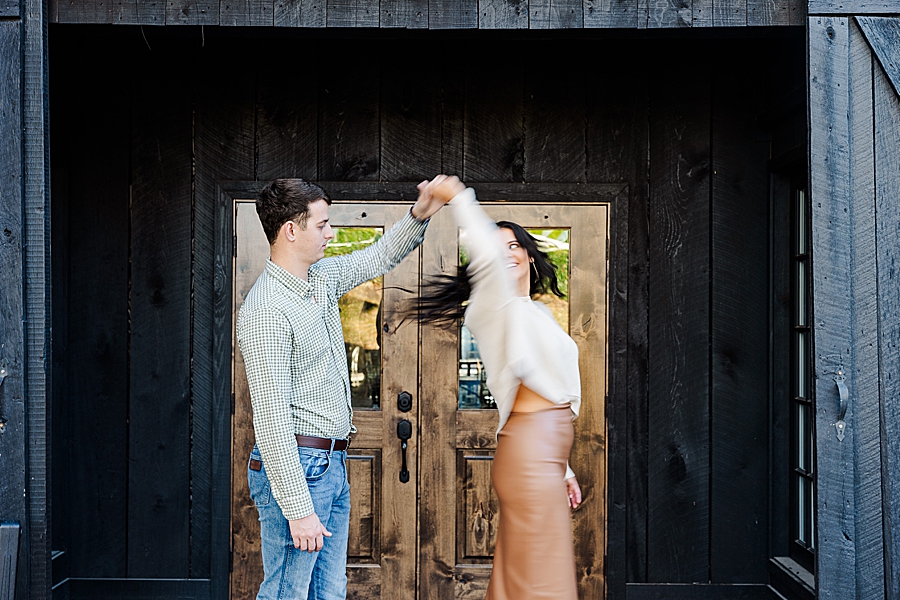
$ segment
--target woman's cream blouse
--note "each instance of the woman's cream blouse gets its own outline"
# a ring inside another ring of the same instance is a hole
[[[450,201],[462,232],[461,242],[469,254],[470,262],[468,269],[471,291],[465,314],[465,323],[476,339],[487,376],[487,385],[493,394],[499,410],[498,434],[509,418],[519,386],[523,385],[555,404],[569,403],[574,417],[578,414],[581,402],[581,391],[577,346],[573,339],[562,329],[546,306],[527,297],[518,296],[507,266],[507,255],[496,226],[476,201],[474,191],[469,187]],[[567,467],[566,479],[575,475]]]

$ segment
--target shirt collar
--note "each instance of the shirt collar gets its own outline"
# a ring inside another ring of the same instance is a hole
[[[292,274],[282,267],[272,262],[270,258],[267,258],[266,265],[266,272],[275,279],[290,290],[302,297],[308,297],[312,294],[314,287],[313,283],[302,279]],[[318,275],[318,270],[310,266],[309,273],[310,279]]]

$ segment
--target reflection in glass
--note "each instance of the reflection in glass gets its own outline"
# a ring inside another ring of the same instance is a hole
[[[383,277],[378,277],[361,284],[344,295],[339,301],[339,306],[347,358],[351,390],[351,403],[354,408],[380,409],[381,359],[381,328],[383,285]],[[383,232],[381,228],[334,228],[335,237],[326,248],[326,257],[346,254],[367,247],[379,239]]]
[[[463,409],[473,409],[496,408],[495,400],[486,384],[487,375],[481,361],[476,340],[465,326],[461,324],[459,339],[459,372],[458,408]],[[569,286],[569,229],[528,229],[529,233],[537,240],[539,247],[556,267],[559,286],[565,297],[560,298],[552,294],[542,294],[534,297],[535,301],[543,302],[550,310],[564,331],[569,331],[569,304],[568,300]],[[469,261],[461,249],[460,256],[460,265]]]

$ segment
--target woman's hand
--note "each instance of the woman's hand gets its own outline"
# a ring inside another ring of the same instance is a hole
[[[456,176],[437,175],[434,179],[422,181],[417,187],[419,194],[417,201],[412,208],[412,215],[419,220],[424,220],[430,217],[459,193],[466,189]]]
[[[567,491],[568,504],[573,509],[577,508],[582,501],[582,492],[575,476],[565,480]]]

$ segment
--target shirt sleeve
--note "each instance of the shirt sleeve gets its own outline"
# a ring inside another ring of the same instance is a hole
[[[564,479],[568,480],[567,479],[575,477],[575,473],[574,473],[567,460],[566,467],[566,472],[564,478]]]
[[[291,520],[305,517],[315,512],[297,449],[290,404],[291,377],[290,360],[292,355],[293,335],[288,319],[278,311],[260,309],[239,320],[237,336],[245,365],[251,400],[255,435],[274,497],[286,519]]]
[[[423,242],[428,221],[418,221],[409,210],[406,215],[396,223],[376,242],[367,248],[344,255],[321,260],[317,265],[327,273],[330,287],[336,292],[337,297],[341,297],[355,287],[366,281],[384,274],[401,262],[410,252]]]
[[[488,216],[475,199],[475,193],[470,187],[452,199],[451,204],[454,208],[458,224],[463,231],[460,241],[468,253],[470,262],[467,271],[471,285],[470,306],[477,306],[489,310],[497,310],[515,297],[512,285],[506,267],[506,252],[501,241],[496,224]]]

